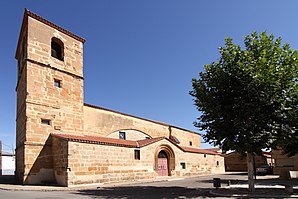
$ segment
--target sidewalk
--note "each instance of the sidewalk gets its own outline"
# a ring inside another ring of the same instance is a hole
[[[160,177],[153,179],[146,180],[126,181],[123,182],[105,183],[88,184],[82,185],[75,185],[67,187],[55,186],[56,185],[51,186],[45,185],[21,185],[15,184],[13,180],[10,178],[1,178],[2,176],[0,178],[0,190],[17,191],[68,191],[89,190],[95,190],[99,188],[110,187],[126,185],[131,185],[139,183],[144,183],[142,184],[156,182],[170,181],[181,180],[185,178],[177,177]]]
[[[252,193],[248,191],[248,184],[246,183],[238,184],[234,184],[217,189],[211,190],[210,192],[212,195],[224,197],[237,197],[260,198],[298,198],[298,181],[296,180],[289,180],[269,179],[265,179],[261,180],[257,180],[255,184],[255,192]],[[292,191],[291,189],[289,193],[289,187],[291,187]]]

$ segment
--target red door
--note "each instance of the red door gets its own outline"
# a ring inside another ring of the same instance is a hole
[[[167,158],[158,158],[158,172],[159,176],[168,176],[168,165]]]

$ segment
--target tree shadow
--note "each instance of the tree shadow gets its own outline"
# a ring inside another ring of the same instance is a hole
[[[249,182],[246,180],[232,179],[228,179],[224,178],[226,179],[221,179],[220,181],[222,185],[230,185],[234,184],[232,185],[239,184],[246,184]],[[213,180],[211,179],[209,180],[205,180],[195,181],[197,182],[208,183],[213,184]]]
[[[298,186],[298,179],[294,179],[282,180],[278,178],[274,178],[272,179],[257,179],[255,182],[256,185],[265,185],[272,186],[279,185],[286,186],[284,185],[294,186]]]
[[[209,198],[217,198],[209,193],[212,189],[204,188],[190,188],[174,186],[172,187],[166,187],[144,186],[124,186],[122,187],[106,187],[100,188],[100,187],[96,190],[81,190],[76,193],[78,194],[85,195],[89,196],[93,198],[112,199],[119,199],[117,198],[126,199],[140,199],[138,198],[147,199],[153,199],[151,198],[157,199],[161,198],[165,199],[180,198],[198,198],[196,197],[204,198],[208,197]]]
[[[236,176],[240,176],[239,175],[243,176],[247,176],[249,174],[246,172],[232,172],[230,173],[225,173],[225,175],[229,175],[234,176],[232,175]]]

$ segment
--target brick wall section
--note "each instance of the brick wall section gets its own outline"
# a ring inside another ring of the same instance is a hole
[[[274,174],[279,174],[281,178],[288,178],[289,176],[289,171],[298,171],[298,155],[297,155],[290,157],[286,156],[288,155],[283,155],[281,150],[272,150],[272,156],[275,166],[274,164],[273,171],[274,169]]]
[[[242,171],[246,172],[247,170],[247,161],[246,156],[242,158],[241,157],[239,154],[240,153],[233,152],[229,154],[226,154],[224,160],[225,158],[225,165],[226,171]],[[261,156],[255,156],[255,164],[256,168],[262,165],[266,165],[268,164],[267,159],[267,157]]]

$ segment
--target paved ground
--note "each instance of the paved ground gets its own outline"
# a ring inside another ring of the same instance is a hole
[[[246,189],[240,188],[247,185],[247,178],[246,174],[227,173],[222,175],[212,175],[195,177],[182,179],[183,178],[160,178],[153,182],[144,181],[140,182],[108,184],[103,184],[96,186],[85,187],[67,188],[51,187],[41,186],[43,187],[13,185],[7,181],[0,184],[0,199],[8,199],[12,198],[31,199],[101,199],[124,198],[129,199],[140,198],[144,199],[149,198],[163,198],[167,199],[174,198],[247,198],[243,196],[247,193]],[[264,186],[266,187],[257,189],[259,194],[263,197],[278,198],[284,198],[291,197],[284,189],[283,187],[279,188],[273,186],[279,186],[283,183],[292,183],[293,186],[298,185],[297,181],[288,182],[277,180],[275,176],[261,176],[257,181],[257,186]],[[213,178],[221,178],[223,187],[227,187],[227,184],[232,184],[233,189],[223,189],[215,190],[213,187]],[[260,195],[255,196],[251,195],[249,198],[259,198]],[[211,190],[218,195],[214,195],[210,194]],[[229,197],[236,193],[239,194],[232,197]]]

